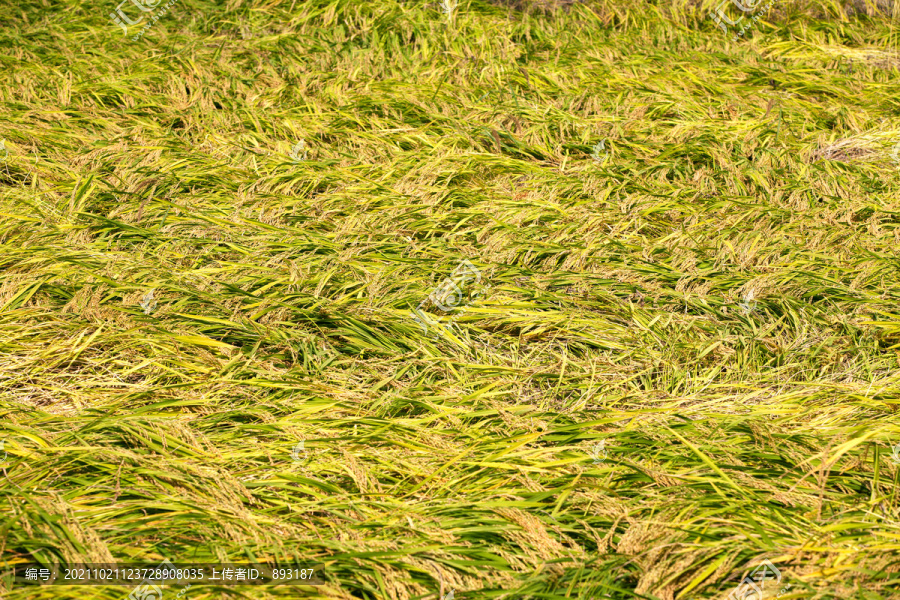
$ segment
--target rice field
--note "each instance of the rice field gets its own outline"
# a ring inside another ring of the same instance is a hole
[[[97,599],[543,600],[625,598],[655,600],[900,599],[900,8],[896,3],[830,0],[729,3],[546,0],[539,2],[294,0],[25,1],[0,5],[0,586],[2,600]],[[164,562],[183,563],[262,561],[315,565],[322,585],[166,585],[161,595],[127,586],[22,585],[2,573],[16,564]]]

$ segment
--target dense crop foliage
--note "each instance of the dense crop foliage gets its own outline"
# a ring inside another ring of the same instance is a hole
[[[449,12],[437,2],[178,0],[144,32],[151,13],[126,33],[109,19],[116,2],[25,0],[0,6],[0,458],[0,559],[7,561],[220,561],[292,557],[322,564],[326,585],[316,588],[194,586],[182,598],[436,599],[453,591],[457,599],[726,598],[758,561],[769,559],[782,573],[783,598],[892,598],[900,587],[899,456],[900,350],[900,40],[890,15],[844,12],[837,3],[777,3],[736,43],[707,17],[712,6],[598,2],[506,6],[463,0]],[[479,270],[479,296],[468,290],[456,311],[421,305],[431,318],[456,317],[454,328],[422,330],[412,313],[466,259]],[[0,594],[9,599],[125,598],[126,587],[15,587]]]

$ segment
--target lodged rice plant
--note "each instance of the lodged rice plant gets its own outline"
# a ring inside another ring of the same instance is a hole
[[[201,0],[109,2],[26,0],[0,6],[0,485],[0,596],[8,600],[74,598],[160,600],[150,588],[22,583],[7,571],[22,564],[283,562],[315,565],[320,585],[167,584],[163,598],[494,599],[887,599],[900,597],[900,276],[900,17],[895,3],[805,2],[489,1]]]

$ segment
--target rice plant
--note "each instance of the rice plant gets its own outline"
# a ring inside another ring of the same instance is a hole
[[[891,2],[716,3],[589,0],[378,2],[348,0],[88,3],[27,1],[0,5],[0,456],[0,596],[7,600],[152,598],[152,586],[79,586],[13,581],[7,569],[27,564],[279,562],[315,566],[321,585],[248,585],[209,582],[162,586],[164,598],[503,599],[898,598],[900,438],[900,279],[900,194],[897,11]]]

